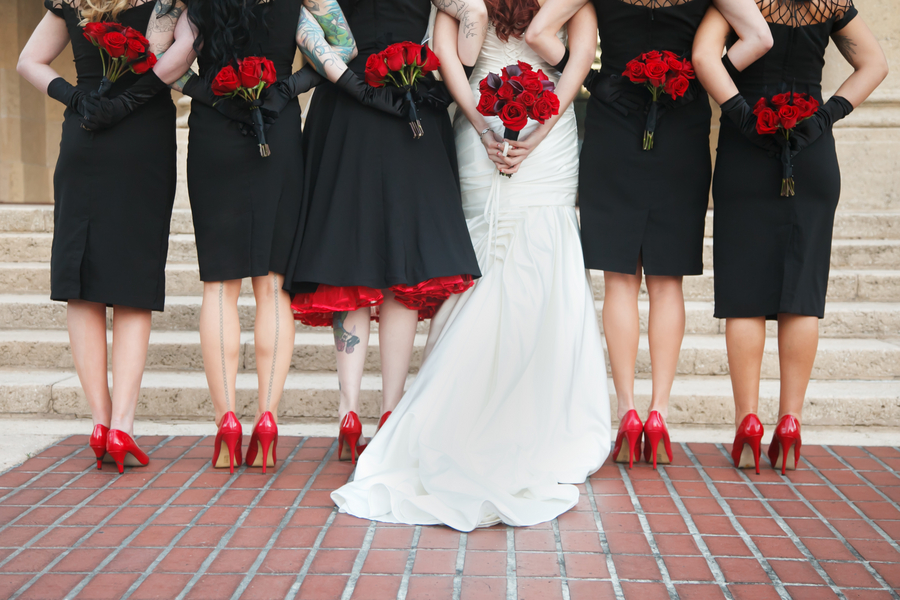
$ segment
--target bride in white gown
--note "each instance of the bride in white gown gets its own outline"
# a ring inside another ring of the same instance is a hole
[[[556,81],[560,76],[517,36],[502,42],[493,24],[468,84],[455,52],[456,22],[439,12],[435,26],[435,45],[442,62],[442,74],[460,106],[454,124],[464,211],[483,276],[470,291],[450,297],[432,321],[423,365],[404,398],[358,460],[354,480],[331,494],[340,510],[361,518],[408,524],[445,524],[463,532],[496,522],[524,526],[549,521],[575,506],[579,493],[575,486],[600,467],[610,451],[610,420],[606,368],[589,276],[584,267],[575,204],[578,176],[578,148],[575,116],[571,103],[594,57],[596,22],[590,3],[567,24],[571,57],[557,86],[562,115],[539,127],[532,120],[521,133],[517,156],[527,155],[510,179],[500,174],[495,161],[503,126],[497,117],[483,118],[474,111],[481,78],[521,59]],[[486,132],[483,144],[478,133],[488,125],[496,135]]]

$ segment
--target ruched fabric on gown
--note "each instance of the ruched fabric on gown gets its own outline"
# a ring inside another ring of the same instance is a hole
[[[463,206],[483,277],[470,290],[447,300],[432,321],[423,367],[398,406],[358,461],[354,480],[331,494],[342,512],[380,521],[414,524],[445,524],[464,532],[495,521],[524,526],[549,521],[576,505],[579,483],[602,465],[609,451],[610,431],[606,368],[589,277],[585,271],[574,204],[578,180],[578,148],[574,113],[571,106],[510,180],[498,174],[471,125],[459,114],[454,125],[460,172]],[[523,59],[556,79],[556,74],[521,41],[500,42],[491,29],[470,81],[477,96],[477,84],[486,74]],[[504,129],[498,118],[487,119],[501,136]],[[532,121],[521,134],[522,139],[537,126]]]

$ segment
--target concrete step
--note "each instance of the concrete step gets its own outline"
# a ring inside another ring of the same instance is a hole
[[[815,380],[810,383],[804,410],[804,425],[877,426],[900,426],[900,386],[896,382],[864,380],[859,381]],[[72,370],[27,370],[0,369],[0,414],[47,414],[84,417],[91,414],[77,377]],[[203,372],[149,371],[144,374],[141,396],[137,408],[138,418],[182,418],[212,421],[213,412]],[[668,421],[670,425],[687,424],[721,425],[733,423],[733,404],[730,380],[724,376],[707,377],[678,377],[673,385]],[[288,418],[336,418],[339,396],[336,373],[292,373],[288,375],[284,395],[278,410],[280,416]],[[252,416],[258,399],[256,374],[238,374],[236,395],[237,413],[244,417]],[[378,375],[366,374],[362,378],[361,417],[376,418],[380,415],[381,383]],[[763,380],[760,391],[760,417],[767,426],[773,425],[777,416],[778,381]],[[650,380],[636,380],[635,398],[640,414],[646,415],[652,387]],[[609,380],[611,414],[615,405],[614,388]]]
[[[812,377],[818,379],[877,379],[900,378],[900,339],[892,341],[856,338],[822,338],[820,342]],[[63,330],[0,330],[0,367],[31,368],[69,368],[73,366],[67,332]],[[151,335],[146,368],[156,370],[201,370],[203,366],[199,332],[154,331]],[[724,335],[687,335],[684,340],[677,369],[679,375],[693,376],[724,375],[729,374]],[[336,369],[332,333],[323,332],[296,332],[291,369],[308,372],[332,371]],[[776,338],[767,338],[762,370],[762,378],[778,378],[779,371]],[[241,338],[239,371],[255,370],[256,362],[252,332],[244,332]],[[649,377],[651,372],[649,345],[646,335],[641,335],[635,371],[638,377]],[[367,372],[374,373],[381,370],[377,332],[371,336],[365,367]],[[420,363],[426,335],[418,334],[415,345],[411,372],[415,372]]]
[[[50,260],[53,233],[0,233],[0,261],[15,262],[46,262]],[[170,234],[168,247],[167,262],[175,264],[186,264],[197,265],[197,252],[193,234]]]
[[[900,302],[829,302],[826,307],[826,317],[820,323],[820,336],[825,337],[889,337],[900,332]],[[51,301],[47,296],[30,294],[0,294],[0,329],[66,329],[66,308],[64,303]],[[153,313],[153,329],[163,331],[194,331],[198,329],[201,301],[200,296],[171,296],[166,299],[166,311]],[[686,306],[686,334],[712,335],[724,333],[724,321],[713,318],[714,306],[713,302],[687,301]],[[242,330],[252,330],[256,311],[253,297],[239,297],[238,308]],[[646,331],[649,314],[649,301],[643,300],[638,303],[642,333]],[[296,330],[313,332],[322,330],[305,326],[297,322]],[[776,334],[776,323],[769,322],[768,335]],[[427,333],[427,321],[420,324],[420,332]],[[603,302],[598,300],[597,307],[599,320]],[[113,314],[109,311],[109,323]]]
[[[835,239],[900,239],[900,211],[844,210],[839,208],[835,220],[834,235]],[[10,205],[0,205],[0,232],[21,232],[48,233],[53,231],[53,205]],[[171,234],[194,234],[190,208],[177,208],[172,213]],[[706,225],[706,237],[713,237],[713,210],[707,212]]]

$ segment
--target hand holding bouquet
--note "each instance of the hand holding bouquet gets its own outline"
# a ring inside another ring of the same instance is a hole
[[[778,135],[783,138],[782,147],[782,157],[783,173],[781,191],[780,196],[785,197],[795,196],[795,183],[793,179],[790,145],[791,131],[801,122],[813,116],[819,108],[819,102],[807,94],[786,92],[775,96],[770,99],[762,98],[756,103],[753,113],[757,118],[756,130],[761,135]]]
[[[221,98],[239,98],[249,104],[254,124],[254,128],[259,144],[260,156],[267,157],[271,154],[265,139],[265,132],[263,118],[259,108],[262,102],[261,98],[262,90],[276,82],[276,73],[274,65],[271,61],[263,57],[255,57],[251,56],[238,61],[236,70],[232,65],[227,65],[221,69],[212,82],[211,87],[212,93]]]
[[[112,84],[124,74],[128,72],[143,74],[150,70],[157,62],[155,54],[149,50],[149,41],[141,33],[134,29],[114,22],[89,22],[83,28],[83,36],[99,49],[103,68],[103,79],[97,95],[102,97],[108,92]]]
[[[652,98],[643,138],[643,150],[649,150],[653,148],[656,123],[659,113],[659,100],[665,95],[670,95],[673,101],[683,98],[690,88],[690,81],[696,78],[691,60],[680,57],[669,51],[658,52],[654,50],[640,55],[627,63],[623,76],[627,77],[632,83],[645,86],[650,91]]]
[[[389,85],[405,91],[409,109],[409,123],[415,140],[421,138],[424,132],[416,110],[416,104],[411,93],[426,75],[438,69],[441,62],[428,46],[407,41],[393,44],[381,52],[368,56],[365,72],[365,81],[370,87],[379,88]]]
[[[481,94],[477,108],[478,112],[485,116],[498,116],[505,126],[504,139],[517,141],[519,133],[526,125],[529,118],[542,124],[559,113],[560,102],[555,92],[555,84],[540,70],[535,71],[530,64],[518,60],[517,65],[511,65],[502,69],[500,74],[490,73],[479,83]],[[505,157],[510,145],[505,141],[503,153]]]

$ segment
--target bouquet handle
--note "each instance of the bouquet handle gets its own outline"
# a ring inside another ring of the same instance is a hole
[[[95,93],[97,98],[101,98],[106,96],[110,90],[113,82],[105,76],[101,78],[100,85],[98,89]]]
[[[413,139],[420,139],[425,134],[419,118],[415,102],[413,98],[411,89],[406,89],[405,96],[408,106],[408,114],[409,122],[413,135]]]
[[[268,157],[270,154],[270,150],[265,138],[265,129],[261,112],[257,107],[253,107],[250,111],[253,121],[255,131],[259,144],[260,157]]]
[[[790,197],[795,195],[795,185],[794,181],[790,143],[787,136],[782,139],[782,151],[781,155],[782,169],[782,183],[780,196],[785,197]]]
[[[655,128],[656,128],[659,114],[659,105],[658,101],[654,99],[650,104],[645,125],[645,129],[642,149],[646,151],[653,149],[654,142]]]
[[[508,128],[505,128],[504,133],[504,139],[514,141],[518,140],[520,132],[519,130],[512,130]],[[510,146],[509,146],[508,142],[504,141],[503,154],[504,157],[507,156],[508,151]],[[512,174],[504,174],[503,175],[508,178],[512,178]]]

